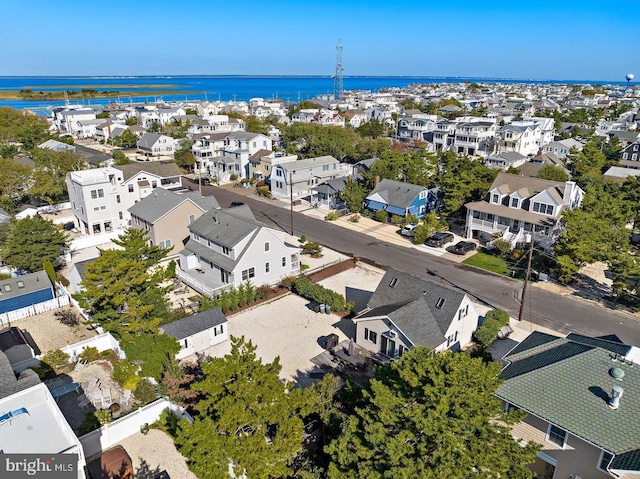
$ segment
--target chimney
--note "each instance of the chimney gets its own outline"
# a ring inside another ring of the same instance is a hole
[[[623,388],[617,385],[612,388],[611,397],[608,402],[608,406],[613,410],[617,410],[619,407],[620,398],[622,397],[623,393]]]
[[[571,206],[571,199],[573,195],[573,192],[576,187],[576,183],[572,181],[568,181],[565,183],[565,187],[563,197],[563,201],[564,205],[568,207]]]
[[[377,175],[376,176],[374,179],[374,187],[378,186],[378,185],[380,182],[380,177],[381,176]]]

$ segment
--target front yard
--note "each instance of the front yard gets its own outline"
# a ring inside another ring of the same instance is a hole
[[[461,263],[473,266],[505,276],[512,276],[512,271],[510,268],[511,264],[505,260],[498,256],[497,256],[482,252],[478,252]]]

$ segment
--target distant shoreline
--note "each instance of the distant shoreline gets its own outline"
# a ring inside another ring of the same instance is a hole
[[[0,90],[0,101],[4,100],[37,101],[55,101],[68,99],[70,100],[111,98],[124,97],[137,97],[154,96],[171,95],[176,94],[176,90],[167,90],[145,91],[136,90],[132,91],[105,91],[101,92],[71,91],[65,89],[53,91],[33,91],[26,93],[22,91],[12,90]],[[181,94],[196,94],[200,92],[186,91],[180,91]],[[67,94],[65,98],[65,91]]]

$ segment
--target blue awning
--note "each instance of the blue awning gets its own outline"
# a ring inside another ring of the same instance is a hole
[[[397,207],[392,206],[388,206],[387,208],[387,212],[391,214],[399,215],[404,216],[405,214],[405,209]]]
[[[374,201],[368,200],[366,201],[367,205],[367,208],[374,210],[381,210],[385,209],[386,205],[382,203]]]

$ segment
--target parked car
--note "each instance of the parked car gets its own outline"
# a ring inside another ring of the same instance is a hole
[[[449,232],[438,232],[428,238],[425,242],[428,246],[435,247],[441,247],[454,240],[454,235]]]
[[[469,252],[475,250],[476,246],[476,244],[472,242],[464,241],[460,241],[453,246],[452,251],[453,253],[461,255],[464,255]]]
[[[232,203],[231,201],[230,207],[236,207],[244,205],[244,202],[238,201],[233,201]]]
[[[401,231],[401,235],[408,237],[411,237],[413,234],[413,230],[416,228],[417,224],[410,223],[403,227]]]
[[[211,185],[211,181],[210,178],[204,177],[200,178],[195,178],[194,181],[197,184],[201,183],[202,185],[207,186]]]

